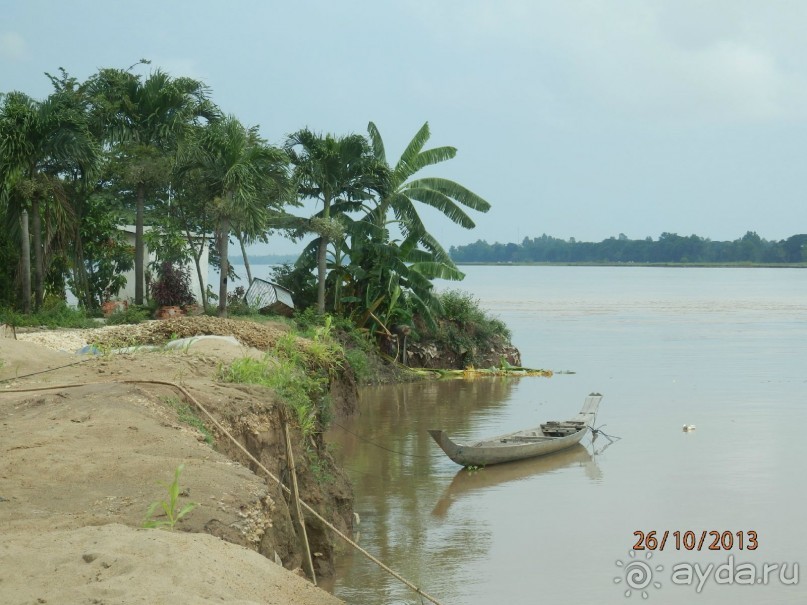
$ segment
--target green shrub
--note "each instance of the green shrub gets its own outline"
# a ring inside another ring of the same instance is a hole
[[[493,344],[504,341],[509,342],[512,334],[503,321],[490,315],[480,307],[479,301],[469,293],[458,290],[451,290],[437,295],[443,311],[437,316],[437,330],[431,331],[423,327],[420,336],[433,338],[444,343],[462,356],[467,363],[477,363],[477,351],[489,349]]]
[[[46,299],[42,307],[38,312],[27,315],[17,312],[12,309],[0,309],[0,323],[4,323],[18,327],[35,327],[42,326],[50,328],[86,328],[97,327],[97,323],[82,310],[69,307],[64,300],[55,297]]]
[[[511,336],[511,332],[504,322],[497,318],[492,317],[480,307],[479,300],[469,293],[459,290],[451,290],[437,295],[443,308],[441,319],[472,327],[474,332],[485,338],[497,335],[509,340]]]
[[[303,309],[315,306],[317,301],[317,279],[313,272],[308,269],[288,264],[282,264],[272,269],[270,281],[278,284],[287,289],[292,293],[296,308]]]
[[[303,434],[309,436],[325,427],[330,415],[330,402],[327,394],[328,378],[308,371],[299,352],[288,356],[289,349],[280,344],[275,351],[277,358],[268,354],[261,360],[247,357],[235,360],[229,367],[220,371],[220,378],[229,382],[259,384],[273,389],[284,403],[292,410]]]
[[[345,351],[345,356],[349,365],[350,365],[359,384],[366,384],[370,382],[372,377],[371,367],[367,352],[358,348],[347,348]]]
[[[151,311],[147,308],[134,306],[131,306],[123,311],[117,311],[111,314],[106,320],[106,325],[138,324],[148,319]]]
[[[243,286],[239,286],[227,294],[227,306],[228,314],[235,315],[249,315],[257,312],[257,310],[250,308],[247,304],[245,298],[246,291]]]

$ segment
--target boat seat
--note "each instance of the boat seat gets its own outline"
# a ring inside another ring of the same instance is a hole
[[[541,428],[544,434],[551,437],[561,437],[573,434],[582,429],[585,424],[581,422],[569,421],[561,422],[555,421],[551,421],[541,425]]]

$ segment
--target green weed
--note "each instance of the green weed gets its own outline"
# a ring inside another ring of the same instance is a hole
[[[355,375],[356,379],[359,384],[365,384],[369,383],[372,377],[372,372],[370,368],[370,361],[367,353],[360,349],[345,349],[345,356]]]
[[[168,492],[168,499],[154,502],[148,508],[144,522],[142,527],[149,528],[154,528],[167,527],[172,530],[180,520],[198,506],[198,503],[190,502],[181,507],[179,505],[180,490],[179,483],[179,477],[185,465],[181,464],[176,468],[173,482],[167,486]],[[153,518],[154,513],[158,507],[161,507],[166,519],[157,519]]]
[[[82,310],[69,307],[64,301],[58,298],[48,298],[38,312],[28,315],[17,312],[9,308],[0,309],[0,324],[5,323],[14,327],[28,326],[33,327],[44,326],[50,328],[64,327],[69,328],[85,328],[98,327],[97,323]]]
[[[148,309],[134,306],[132,306],[123,311],[117,311],[111,314],[106,320],[106,325],[138,324],[148,319],[150,314]]]
[[[333,482],[334,477],[330,470],[330,466],[327,461],[320,457],[314,449],[310,447],[306,447],[306,455],[309,468],[316,482],[321,485],[325,485]]]
[[[180,421],[198,430],[204,437],[205,442],[212,446],[215,442],[212,434],[202,420],[196,414],[193,408],[188,404],[175,397],[165,397],[162,401],[177,412]]]
[[[324,403],[327,386],[327,379],[306,373],[306,367],[294,359],[290,360],[281,356],[276,359],[266,354],[263,360],[248,358],[237,359],[220,374],[220,378],[229,382],[259,384],[273,389],[281,399],[292,411],[304,435],[311,435],[317,432],[317,416]]]
[[[482,309],[478,300],[469,293],[457,290],[452,290],[438,295],[442,310],[438,323],[438,328],[432,336],[462,355],[466,363],[475,364],[478,360],[478,351],[490,349],[492,341],[510,341],[511,333],[503,321],[490,315]]]

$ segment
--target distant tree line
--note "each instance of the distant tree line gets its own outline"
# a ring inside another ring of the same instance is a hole
[[[579,263],[742,263],[769,264],[798,263],[807,262],[807,234],[794,235],[784,240],[770,241],[763,239],[755,232],[750,231],[735,241],[715,241],[695,235],[685,236],[664,232],[656,241],[650,237],[640,240],[630,239],[623,234],[606,239],[598,243],[577,241],[573,238],[565,240],[545,235],[535,238],[526,238],[520,243],[498,243],[490,244],[483,240],[467,245],[450,248],[449,252],[453,260],[458,263],[479,262],[501,263],[506,262]]]

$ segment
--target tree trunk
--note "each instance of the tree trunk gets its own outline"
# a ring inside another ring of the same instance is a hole
[[[324,314],[325,310],[325,284],[327,269],[327,254],[328,238],[324,233],[320,235],[320,240],[317,257],[318,289],[317,310],[320,315]],[[330,196],[326,189],[323,193],[323,216],[326,221],[330,218]]]
[[[325,285],[327,265],[327,251],[328,241],[325,235],[321,235],[320,240],[317,257],[318,283],[318,287],[317,310],[320,315],[324,314],[325,310]]]
[[[194,248],[193,251],[193,255],[200,287],[201,301],[200,301],[206,314],[208,310],[208,304],[206,290],[206,285],[201,268],[200,261],[203,250],[204,243],[202,243],[200,251],[198,255],[196,253]]]
[[[21,263],[22,299],[23,313],[27,314],[31,314],[31,268],[28,213],[27,210],[23,210],[20,217],[21,229],[20,247],[21,255]]]
[[[42,307],[44,296],[44,264],[41,221],[40,206],[38,196],[39,195],[35,193],[31,200],[31,232],[34,251],[34,290],[35,294],[34,305],[34,309],[38,311]]]
[[[145,189],[145,183],[139,183],[137,186],[136,201],[135,236],[135,257],[134,261],[135,279],[135,305],[142,305],[144,301],[144,288],[145,280],[144,257],[144,239],[143,235],[144,219]]]
[[[219,300],[218,313],[220,317],[227,317],[227,299],[228,277],[229,269],[228,252],[230,221],[225,217],[220,220],[218,232],[218,243],[221,267],[220,268]]]
[[[89,286],[89,282],[85,260],[79,225],[77,223],[75,231],[75,250],[73,274],[74,275],[75,291],[76,296],[86,310],[90,310],[94,308],[93,299]]]
[[[200,286],[201,302],[205,313],[207,313],[209,306],[206,289],[206,281],[203,277],[200,261],[206,245],[208,245],[207,238],[202,235],[198,237],[199,241],[199,246],[198,253],[194,242],[194,238],[190,231],[186,226],[185,233],[187,242],[192,252]],[[180,206],[180,215],[184,223],[185,219]],[[215,244],[218,245],[218,239]]]
[[[247,274],[248,284],[247,288],[252,282],[252,277],[251,270],[248,258],[243,239],[239,234],[238,238],[245,267],[246,272]]]

